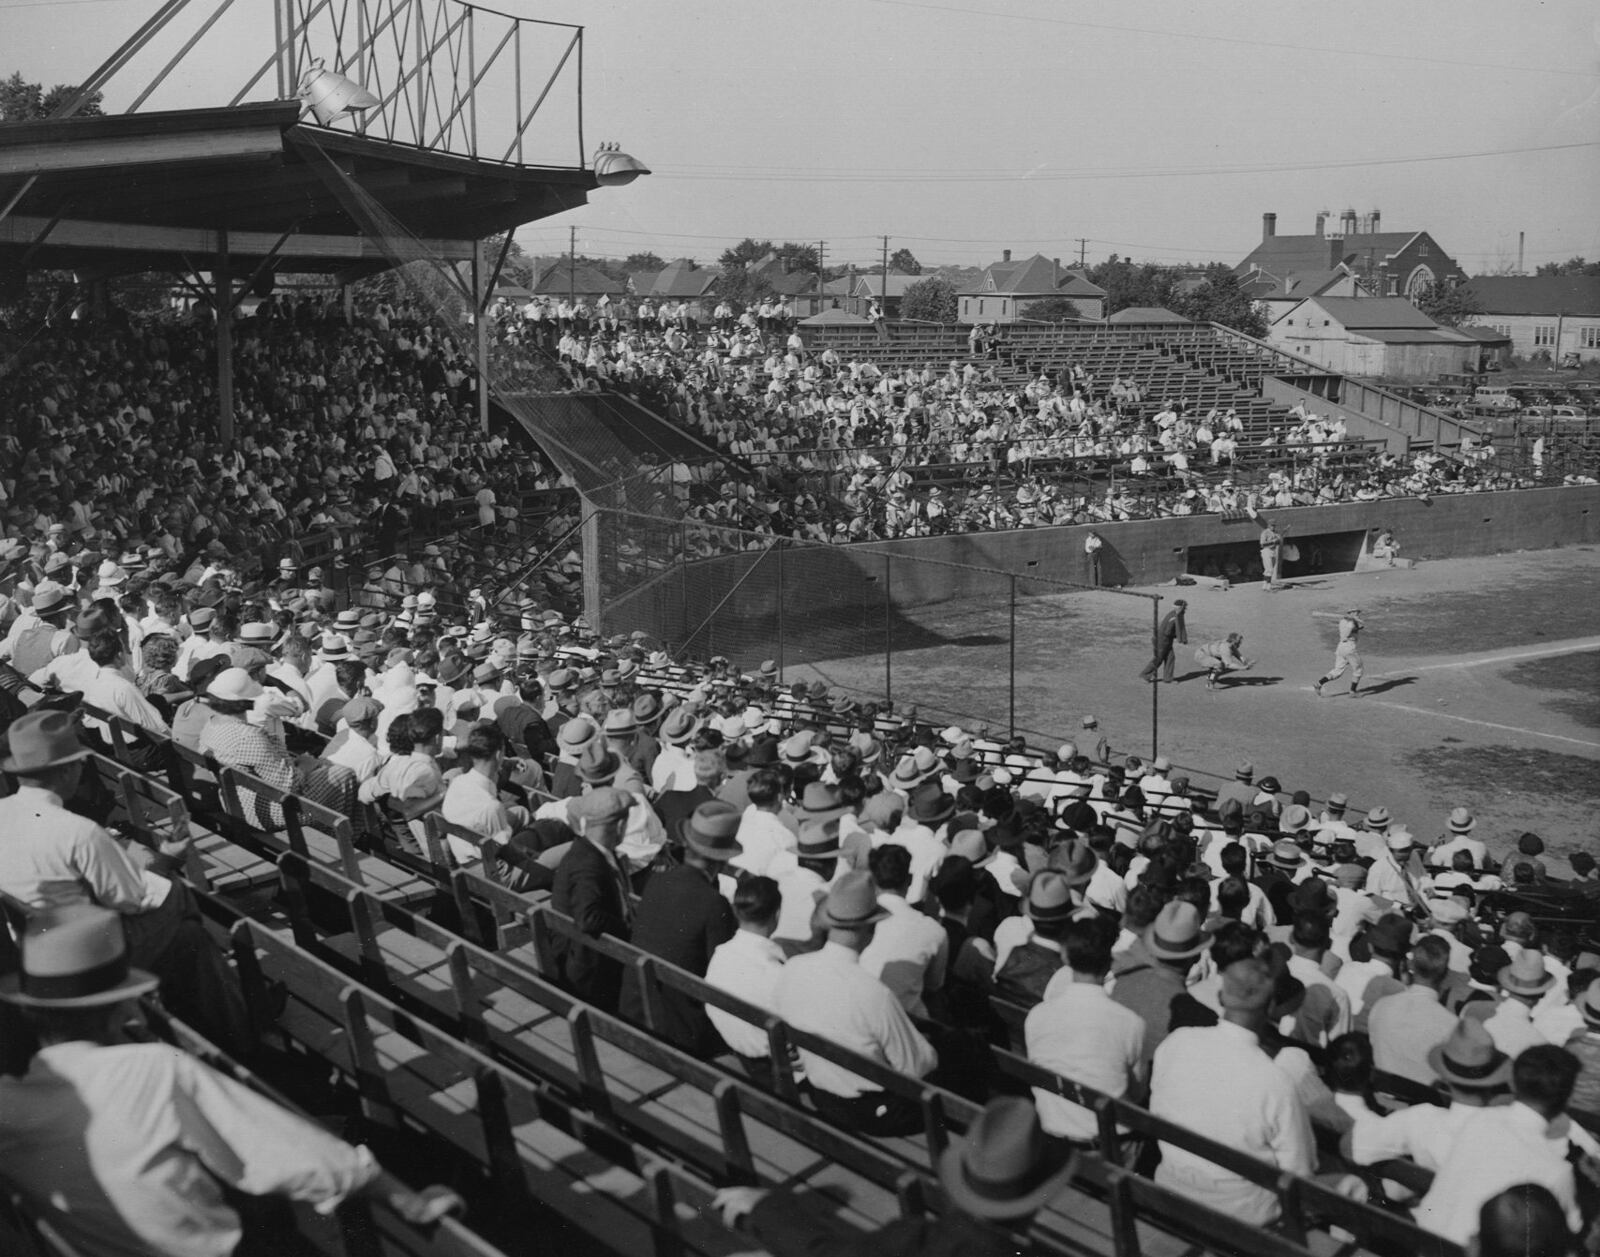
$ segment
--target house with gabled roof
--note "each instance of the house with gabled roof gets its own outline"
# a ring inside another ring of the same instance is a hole
[[[959,294],[959,319],[967,323],[1010,323],[1027,317],[1026,308],[1030,303],[1051,298],[1066,298],[1073,302],[1082,318],[1097,320],[1103,317],[1106,293],[1081,272],[1062,268],[1059,258],[1049,259],[1039,254],[1014,262],[1010,250],[1005,250],[1001,261],[986,267],[976,284]]]
[[[678,259],[658,271],[635,273],[629,276],[628,289],[639,300],[682,302],[689,306],[691,317],[697,320],[708,319],[715,304],[714,287],[721,273],[716,269],[697,266],[691,259]]]
[[[1325,297],[1307,298],[1288,309],[1268,328],[1268,342],[1341,374],[1397,380],[1428,381],[1443,373],[1458,373],[1477,367],[1479,346],[1475,338],[1440,325],[1402,297]]]
[[[1581,362],[1600,360],[1600,276],[1480,276],[1469,281],[1469,289],[1482,310],[1472,321],[1510,337],[1511,353],[1524,358],[1547,352],[1556,363],[1575,353]]]
[[[624,294],[624,285],[595,268],[581,263],[574,268],[565,259],[550,265],[540,274],[533,288],[535,294],[559,299],[570,295],[584,299],[591,305],[602,295],[610,296],[614,300]]]

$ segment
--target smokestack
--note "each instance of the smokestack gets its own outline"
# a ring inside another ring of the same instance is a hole
[[[1052,258],[1052,290],[1059,288],[1060,284],[1061,262],[1059,257]]]
[[[1009,249],[1003,249],[1003,262],[1008,263],[1012,260],[1012,251]]]
[[[1524,257],[1525,235],[1525,231],[1519,231],[1518,259],[1517,260],[1517,274],[1521,275],[1525,273],[1524,268]]]
[[[1319,239],[1324,238],[1326,222],[1329,216],[1328,211],[1319,211],[1316,216],[1315,221],[1315,236]]]
[[[1276,220],[1276,214],[1272,212],[1267,212],[1262,214],[1262,222],[1263,240],[1270,239],[1275,236]]]
[[[1356,214],[1352,206],[1341,214],[1341,234],[1348,236],[1356,234]]]
[[[1375,207],[1371,213],[1371,233],[1376,234],[1380,231],[1381,220],[1380,211]]]

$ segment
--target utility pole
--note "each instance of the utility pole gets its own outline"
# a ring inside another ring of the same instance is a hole
[[[1088,241],[1086,238],[1078,238],[1079,250],[1079,265],[1081,270],[1085,266],[1086,260],[1086,248]]]
[[[880,290],[880,299],[887,313],[887,283],[889,250],[888,252],[889,238],[886,234],[883,238],[882,255],[883,260]]]
[[[569,305],[575,301],[575,255],[576,227],[572,225],[569,229]]]
[[[826,269],[825,262],[825,255],[826,245],[825,240],[819,240],[818,245],[817,292],[815,309],[819,311],[823,308],[823,304],[825,297],[825,273]]]

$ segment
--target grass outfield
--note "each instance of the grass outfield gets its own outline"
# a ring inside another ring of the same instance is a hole
[[[1227,776],[1241,759],[1319,798],[1341,789],[1363,808],[1381,803],[1421,837],[1442,832],[1450,808],[1466,804],[1479,817],[1478,834],[1503,853],[1523,831],[1538,832],[1556,855],[1593,845],[1600,798],[1600,581],[1595,547],[1430,562],[1413,569],[1315,578],[1282,590],[1158,587],[1144,591],[1188,600],[1189,646],[1178,651],[1177,684],[1156,686],[1159,711],[1156,746],[1199,777]],[[1116,748],[1148,754],[1152,745],[1152,687],[1136,679],[1149,656],[1149,603],[1103,593],[1021,599],[1017,608],[1015,709],[1017,730],[1042,745],[1073,735],[1084,713],[1093,713]],[[919,703],[922,713],[1007,729],[1011,707],[1009,610],[1002,599],[943,603],[903,613],[888,679],[898,704]],[[1310,685],[1331,663],[1338,612],[1351,605],[1364,608],[1365,697],[1350,698],[1345,677],[1318,699]],[[786,680],[817,678],[864,696],[882,695],[886,678],[881,655],[828,657],[785,669]],[[1238,630],[1254,667],[1209,692],[1193,659],[1194,646]]]

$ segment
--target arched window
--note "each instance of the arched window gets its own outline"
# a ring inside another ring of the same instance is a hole
[[[1418,265],[1410,274],[1406,282],[1405,294],[1407,298],[1413,302],[1418,301],[1435,282],[1434,272],[1426,265]]]

